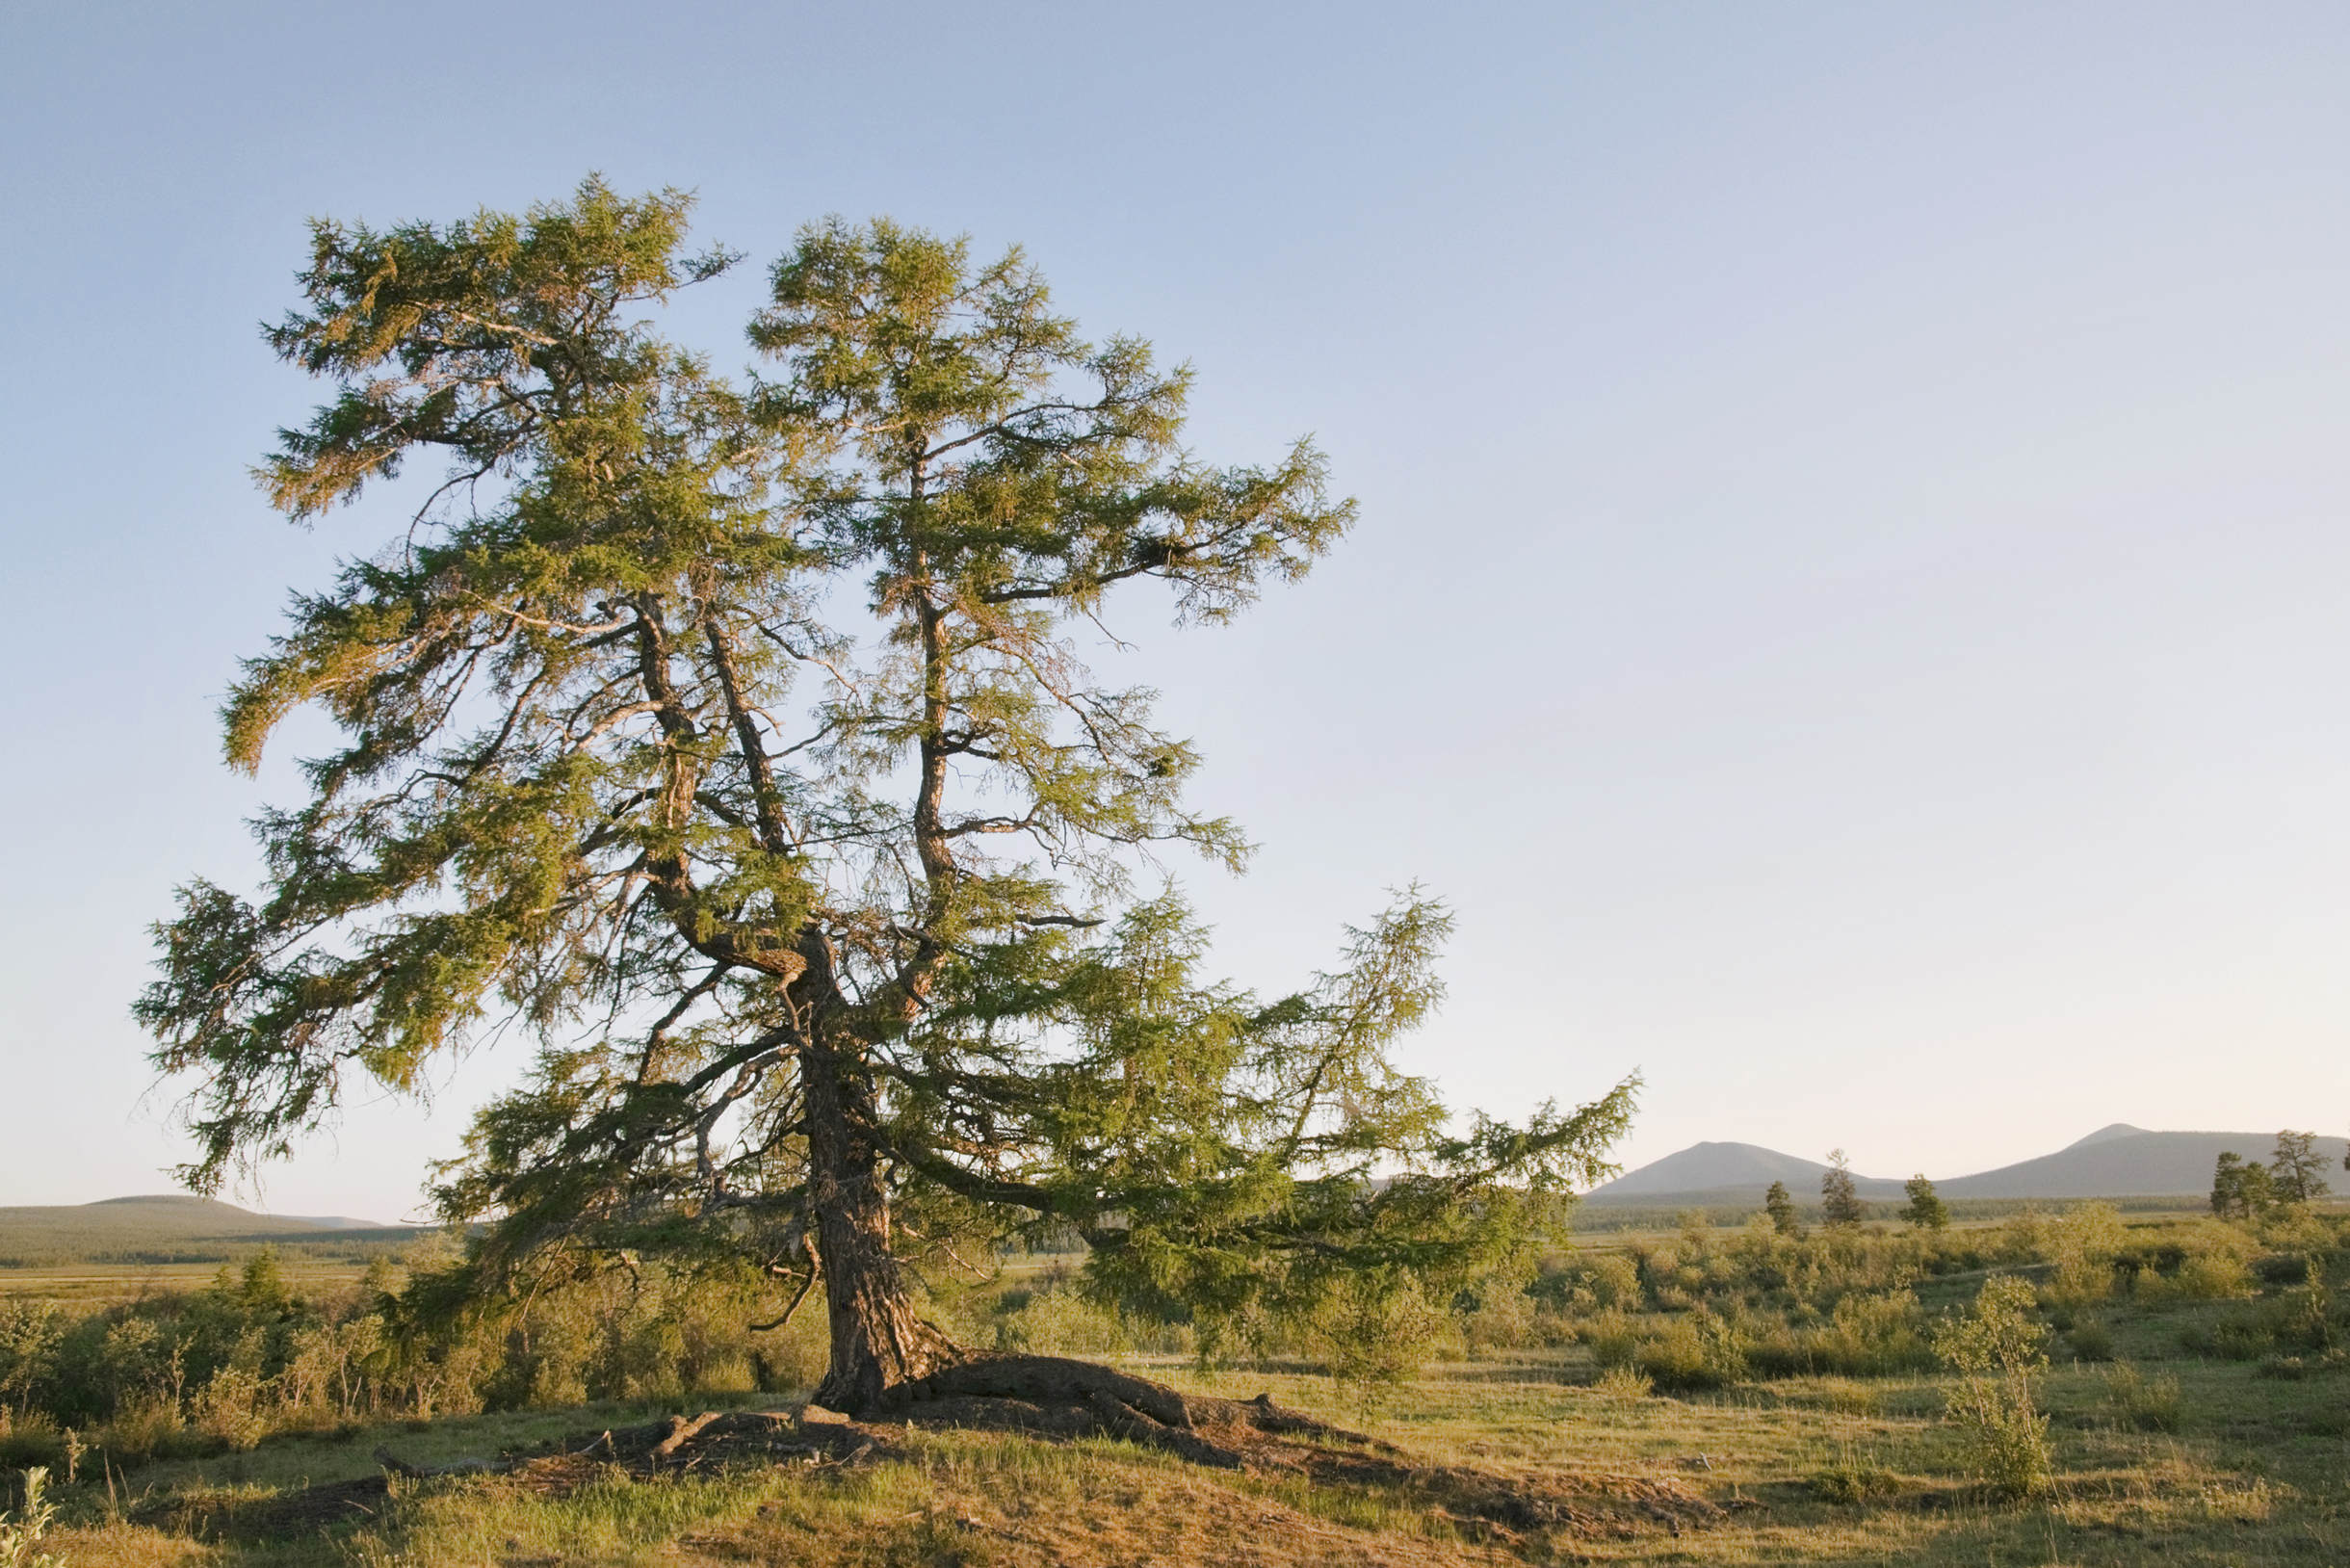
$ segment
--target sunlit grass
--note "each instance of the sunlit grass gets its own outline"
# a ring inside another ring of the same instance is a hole
[[[785,1465],[635,1477],[611,1470],[561,1496],[508,1477],[447,1479],[397,1486],[373,1516],[300,1539],[261,1539],[247,1526],[266,1503],[306,1484],[372,1476],[378,1442],[418,1464],[498,1452],[651,1419],[675,1400],[478,1416],[272,1439],[250,1453],[153,1465],[101,1487],[69,1488],[58,1547],[77,1568],[551,1567],[716,1562],[815,1565],[1530,1561],[1838,1564],[2239,1564],[2251,1568],[2350,1560],[2350,1374],[2320,1371],[2299,1379],[2262,1376],[2254,1363],[2193,1360],[2178,1346],[2207,1305],[2115,1306],[2107,1313],[2120,1363],[2058,1363],[2042,1383],[2059,1483],[2051,1499],[2024,1508],[1996,1503],[1971,1481],[1935,1376],[1787,1378],[1669,1398],[1602,1373],[1579,1348],[1430,1367],[1423,1376],[1370,1395],[1298,1370],[1199,1372],[1162,1359],[1125,1358],[1193,1392],[1276,1400],[1402,1447],[1425,1462],[1569,1489],[1669,1478],[1732,1510],[1716,1524],[1676,1534],[1633,1512],[1585,1531],[1483,1532],[1432,1508],[1426,1493],[1397,1483],[1323,1484],[1294,1475],[1209,1472],[1108,1440],[1058,1445],[997,1433],[904,1432],[889,1457],[853,1465]],[[749,1395],[695,1405],[774,1403]]]

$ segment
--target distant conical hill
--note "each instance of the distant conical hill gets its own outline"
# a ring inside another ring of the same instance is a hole
[[[1942,1196],[1957,1198],[2084,1198],[2142,1195],[2208,1195],[2215,1161],[2222,1152],[2233,1151],[2248,1161],[2266,1161],[2272,1153],[2276,1134],[2130,1130],[2108,1137],[2109,1128],[2055,1153],[1992,1170],[1936,1183]],[[2345,1139],[2320,1137],[2314,1143],[2337,1189],[2347,1186],[2341,1179]]]
[[[1759,1196],[1773,1181],[1784,1182],[1798,1200],[1815,1195],[1828,1165],[1748,1143],[1704,1141],[1641,1167],[1597,1189],[1589,1196],[1594,1199],[1642,1199],[1752,1187]],[[1855,1176],[1856,1189],[1863,1197],[1901,1196],[1901,1182]]]
[[[2070,1149],[2080,1149],[2118,1138],[2142,1135],[2148,1131],[2129,1124],[2117,1122],[2106,1126],[2085,1136],[2066,1148]]]
[[[1945,1198],[2112,1198],[2141,1196],[2199,1196],[2208,1193],[2214,1163],[2221,1152],[2233,1151],[2247,1160],[2266,1161],[2274,1147],[2275,1134],[2146,1130],[2115,1122],[2051,1154],[1970,1175],[1936,1179],[1937,1190]],[[1799,1203],[1815,1201],[1824,1164],[1751,1144],[1709,1141],[1695,1144],[1595,1189],[1585,1200],[1598,1205],[1691,1206],[1759,1200],[1772,1181],[1784,1182]],[[2314,1145],[2340,1189],[2350,1190],[2350,1178],[2340,1175],[2350,1144],[2340,1137],[2320,1137]],[[1856,1177],[1856,1188],[1864,1199],[1899,1199],[1903,1196],[1900,1181]]]

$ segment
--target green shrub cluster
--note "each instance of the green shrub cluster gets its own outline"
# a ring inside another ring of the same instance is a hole
[[[1933,1348],[1958,1378],[1947,1397],[1947,1413],[1964,1436],[1972,1467],[1994,1491],[2013,1499],[2040,1496],[2052,1485],[2052,1469],[2047,1439],[2049,1418],[2037,1411],[2033,1381],[2049,1366],[2044,1350],[2048,1331],[2034,1319],[2035,1293],[2028,1283],[2017,1275],[1996,1275],[1986,1281],[1971,1310],[1938,1326]]]
[[[353,1287],[314,1293],[290,1284],[274,1252],[257,1253],[200,1291],[152,1293],[136,1301],[77,1314],[50,1301],[0,1298],[0,1465],[71,1469],[83,1453],[117,1466],[251,1448],[275,1432],[326,1430],[381,1418],[422,1419],[482,1410],[809,1384],[822,1372],[824,1345],[820,1314],[807,1312],[777,1332],[749,1327],[774,1298],[761,1281],[639,1270],[552,1283],[485,1305],[460,1288],[462,1265],[453,1254],[425,1250],[405,1267],[381,1260]]]
[[[1691,1215],[1677,1236],[1553,1259],[1528,1288],[1527,1342],[1585,1344],[1601,1367],[1633,1369],[1667,1390],[1704,1389],[1744,1379],[1814,1374],[1878,1376],[1927,1371],[1935,1365],[1928,1316],[1916,1291],[1936,1278],[1992,1269],[2023,1270],[2072,1359],[2103,1362],[2115,1353],[2105,1309],[2129,1303],[2248,1302],[2246,1309],[2200,1324],[2208,1351],[2252,1359],[2283,1347],[2325,1349],[2329,1305],[2311,1306],[2307,1258],[2338,1245],[2335,1220],[2304,1211],[2245,1224],[2199,1218],[2130,1226],[2111,1204],[2086,1203],[2058,1214],[2025,1211],[1996,1226],[1961,1230],[1920,1226],[1900,1232],[1838,1225],[1808,1234],[1758,1214],[1739,1231],[1711,1230]]]

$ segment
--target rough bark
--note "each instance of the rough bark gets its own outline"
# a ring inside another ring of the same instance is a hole
[[[889,1203],[875,1129],[873,1089],[859,1059],[846,1051],[818,1047],[802,1053],[801,1066],[807,1131],[810,1195],[831,1338],[829,1372],[815,1395],[818,1404],[854,1414],[873,1408],[895,1386],[918,1381],[962,1358],[962,1348],[917,1314],[901,1267],[891,1251]]]

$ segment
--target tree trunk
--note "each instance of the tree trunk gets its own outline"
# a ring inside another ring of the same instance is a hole
[[[872,1085],[855,1055],[821,1046],[804,1053],[801,1066],[807,1131],[810,1188],[819,1256],[826,1295],[831,1342],[829,1369],[814,1398],[822,1406],[853,1414],[876,1405],[887,1389],[923,1378],[962,1358],[963,1352],[950,1338],[917,1315],[901,1268],[890,1250],[889,1202],[874,1135],[875,1108]]]

